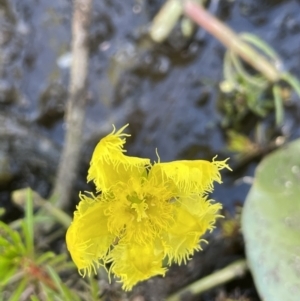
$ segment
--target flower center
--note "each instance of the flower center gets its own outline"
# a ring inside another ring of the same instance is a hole
[[[143,202],[144,199],[140,199],[138,196],[136,192],[132,192],[134,193],[132,195],[128,195],[127,198],[127,200],[131,202],[133,204],[141,204],[139,203]]]
[[[139,222],[144,218],[148,218],[148,216],[146,212],[148,208],[148,204],[146,202],[145,198],[140,198],[137,194],[135,191],[134,193],[126,197],[129,202],[131,202],[131,206],[130,206],[135,212],[137,216],[136,215],[137,222]]]

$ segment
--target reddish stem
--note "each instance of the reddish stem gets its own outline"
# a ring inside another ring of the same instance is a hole
[[[184,1],[184,13],[195,22],[199,25],[205,29],[215,37],[229,49],[237,54],[254,68],[258,71],[262,73],[269,81],[274,82],[278,81],[280,77],[279,73],[273,65],[263,56],[253,49],[250,45],[245,42],[233,31],[223,23],[213,16],[208,12],[201,6],[194,2],[190,1]]]

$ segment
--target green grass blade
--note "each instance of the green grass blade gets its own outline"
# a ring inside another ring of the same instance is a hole
[[[25,288],[27,283],[27,279],[25,278],[23,278],[23,279],[19,284],[16,290],[15,289],[13,293],[8,300],[9,301],[19,301],[21,300],[21,296]]]
[[[98,280],[92,277],[90,277],[88,278],[89,286],[89,291],[88,291],[91,296],[92,300],[100,300],[99,297],[99,289],[100,289],[99,287]]]
[[[27,196],[25,208],[25,216],[23,229],[25,238],[25,243],[27,250],[28,254],[33,255],[34,249],[34,230],[33,211],[33,203],[32,192],[30,188],[28,188],[27,191]]]
[[[281,78],[287,82],[295,91],[298,95],[300,98],[300,83],[298,79],[290,74],[291,73],[284,73]]]
[[[36,259],[36,263],[39,265],[40,265],[50,260],[56,256],[53,252],[49,251],[49,252],[44,253]]]
[[[52,267],[57,265],[61,265],[67,262],[66,254],[59,254],[61,255],[56,255],[49,260],[48,265],[49,263]]]
[[[61,298],[57,293],[58,292],[55,292],[47,286],[45,284],[41,283],[41,290],[43,293],[45,297],[45,300],[48,301],[66,301],[62,299]],[[68,299],[65,300],[69,301]]]
[[[268,56],[274,60],[275,61],[279,61],[279,57],[277,53],[266,43],[257,36],[249,33],[243,33],[240,35],[243,40],[253,45],[262,51]]]
[[[46,268],[50,276],[51,277],[64,300],[78,300],[74,294],[63,284],[59,276],[56,272],[51,266],[47,265],[47,267]]]
[[[267,87],[268,83],[268,81],[262,77],[260,76],[254,76],[249,74],[244,67],[240,59],[234,52],[230,51],[230,56],[232,63],[232,64],[236,70],[237,74],[241,76],[245,81],[254,86],[260,89],[264,89]]]
[[[9,283],[12,279],[12,277],[16,274],[17,270],[17,267],[13,267],[6,269],[6,270],[3,274],[3,270],[1,271],[0,272],[0,292],[2,288],[3,287]]]
[[[280,96],[281,91],[280,86],[276,84],[273,87],[273,93],[274,99],[275,109],[276,125],[278,126],[282,124],[283,123],[284,115],[283,101],[281,95]]]

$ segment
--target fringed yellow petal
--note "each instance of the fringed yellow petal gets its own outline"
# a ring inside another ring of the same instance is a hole
[[[93,269],[96,273],[96,267],[99,266],[101,260],[105,261],[106,256],[110,246],[115,238],[109,232],[107,226],[108,219],[104,212],[106,207],[104,202],[81,194],[81,201],[77,207],[77,210],[74,214],[74,219],[71,225],[67,231],[66,237],[67,247],[75,264],[83,277],[86,273],[90,275]]]
[[[193,195],[191,196],[177,199],[181,206],[196,218],[198,223],[198,228],[197,232],[202,235],[208,231],[211,231],[214,227],[217,218],[223,217],[220,214],[220,210],[222,209],[222,205],[219,203],[213,203],[213,200],[209,200],[205,197],[197,195]]]
[[[100,161],[96,164],[92,164],[90,167],[87,179],[89,183],[89,181],[93,180],[97,191],[101,191],[104,194],[108,193],[112,188],[120,183],[126,183],[130,177],[134,176],[138,176],[140,177],[147,173],[145,167],[147,164],[148,159],[143,159],[143,161],[138,162],[134,160],[130,162],[130,161],[126,160],[126,162],[119,161],[118,165],[114,165],[112,161]],[[127,157],[131,159],[133,158]]]
[[[146,245],[142,245],[133,243],[129,244],[124,244],[121,242],[111,251],[110,256],[112,261],[111,272],[115,274],[120,279],[123,284],[122,288],[125,290],[131,290],[134,285],[139,282],[147,279],[154,276],[159,275],[165,275],[166,269],[162,267],[162,262],[164,255],[162,250],[157,250],[152,242]]]
[[[110,188],[118,183],[127,181],[128,177],[133,176],[140,176],[146,173],[146,169],[144,169],[150,165],[150,159],[134,157],[124,155],[125,150],[122,148],[127,138],[123,138],[131,135],[123,133],[121,132],[129,125],[126,125],[116,132],[114,127],[114,131],[101,140],[96,147],[93,153],[87,178],[88,182],[93,180],[98,191],[102,191],[102,193],[108,192]]]
[[[200,196],[196,196],[185,198],[180,198],[176,201],[180,204],[176,206],[176,212],[175,221],[172,227],[168,231],[164,238],[166,246],[166,253],[169,259],[169,265],[173,261],[179,264],[184,263],[193,255],[195,251],[201,250],[200,244],[201,238],[206,232],[212,230],[217,218],[221,216],[217,213],[222,206],[219,204],[213,204]]]
[[[176,216],[175,221],[172,227],[167,231],[163,237],[164,243],[166,246],[166,254],[169,260],[169,265],[173,261],[179,264],[183,262],[186,263],[190,256],[193,255],[194,251],[200,249],[199,243],[200,237],[200,233],[198,233],[198,222],[196,217],[195,217],[182,207],[177,206],[176,212]]]
[[[221,184],[221,176],[219,170],[226,168],[230,169],[226,162],[228,160],[220,161],[213,161],[211,162],[203,160],[195,160],[191,161],[183,160],[181,161],[177,161],[165,163],[158,163],[153,166],[150,172],[149,177],[154,177],[159,179],[170,187],[170,189],[177,191],[178,195],[185,195],[193,193],[197,193],[201,194],[213,191],[213,182],[215,181]]]
[[[168,259],[168,265],[170,265],[174,262],[180,265],[183,263],[185,264],[189,261],[196,251],[202,250],[200,243],[202,241],[199,234],[195,232],[190,233],[186,233],[182,235],[168,233],[166,237],[165,236],[166,251],[165,253]]]

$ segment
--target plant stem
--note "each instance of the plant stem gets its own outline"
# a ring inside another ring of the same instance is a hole
[[[78,164],[80,157],[81,144],[85,113],[87,86],[88,62],[88,57],[89,53],[88,46],[88,33],[91,17],[92,0],[74,0],[74,4],[72,26],[72,32],[73,36],[72,43],[72,61],[69,91],[69,98],[67,102],[66,113],[66,131],[65,144],[62,153],[53,194],[53,198],[58,208],[63,209],[68,207],[74,180],[77,176]]]
[[[32,191],[29,189],[27,189],[26,194],[25,214],[24,225],[24,230],[26,245],[27,251],[29,256],[33,256],[34,250],[34,231],[33,212],[33,202]]]
[[[182,14],[182,6],[179,0],[167,0],[163,6],[157,14],[152,22],[152,25],[150,31],[150,35],[153,40],[158,43],[160,43],[164,41],[169,35],[178,20]]]
[[[184,296],[187,295],[192,296],[200,294],[214,287],[225,283],[238,277],[243,276],[248,269],[247,265],[246,260],[242,259],[244,260],[239,260],[216,272],[197,281],[185,287],[167,298],[166,301],[179,301],[184,300]]]
[[[181,0],[167,0],[164,4],[160,10],[153,19],[151,27],[149,33],[152,39],[157,43],[161,43],[168,38],[169,35],[179,20],[183,13],[183,8]],[[193,0],[200,4],[206,3],[206,0]]]
[[[240,38],[237,34],[224,24],[208,12],[200,5],[199,5],[193,1],[183,1],[183,7],[184,13],[199,25],[209,32],[228,48],[237,54],[259,72],[261,72],[271,83],[277,82],[280,78],[280,73],[268,60]]]

